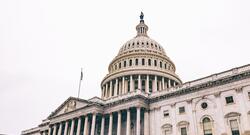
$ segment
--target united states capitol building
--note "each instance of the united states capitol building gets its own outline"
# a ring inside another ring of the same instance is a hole
[[[22,131],[21,135],[250,135],[250,65],[235,68],[195,80],[183,83],[180,77],[175,73],[176,69],[174,62],[168,57],[163,48],[159,43],[149,37],[147,33],[148,27],[143,18],[143,14],[141,14],[139,23],[136,27],[137,35],[133,38],[125,43],[120,49],[117,56],[112,60],[108,68],[108,73],[103,79],[101,83],[101,97],[94,97],[88,100],[70,97],[56,109],[36,127]]]

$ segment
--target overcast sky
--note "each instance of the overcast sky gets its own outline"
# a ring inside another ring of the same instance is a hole
[[[22,130],[35,127],[70,96],[77,96],[77,92],[80,73],[80,68],[83,67],[84,77],[80,97],[86,99],[96,96],[100,96],[100,83],[102,79],[108,72],[108,66],[111,61],[117,54],[121,46],[128,40],[134,37],[136,33],[135,27],[139,22],[139,15],[142,10],[145,16],[145,22],[149,27],[148,33],[150,37],[160,43],[164,48],[167,54],[175,64],[177,69],[177,73],[184,82],[193,80],[236,67],[248,64],[250,63],[250,0],[161,0],[148,1],[144,0],[139,1],[131,0],[122,1],[114,0],[93,0],[89,1],[79,0],[0,0],[0,108],[0,134],[2,133],[15,135],[20,134]]]

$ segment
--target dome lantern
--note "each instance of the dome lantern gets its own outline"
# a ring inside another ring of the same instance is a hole
[[[144,15],[142,11],[140,17],[140,22],[136,27],[137,32],[137,36],[136,37],[140,36],[144,36],[149,37],[147,35],[148,27],[144,22]]]

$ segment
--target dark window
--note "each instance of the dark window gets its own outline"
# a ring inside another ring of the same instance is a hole
[[[164,65],[165,69],[167,68],[166,62]]]
[[[187,131],[186,127],[182,127],[181,130],[181,135],[187,135]]]
[[[180,114],[185,113],[185,107],[179,107],[179,112]]]
[[[154,60],[154,65],[157,66],[157,60]]]
[[[119,63],[119,68],[121,68],[121,63]]]
[[[250,100],[250,92],[248,92],[248,97]]]
[[[207,104],[206,102],[205,102],[201,104],[201,107],[204,109],[206,109],[208,105]]]
[[[130,66],[132,66],[132,60],[130,58],[129,65]]]
[[[151,59],[148,59],[148,65],[151,66]]]
[[[164,117],[169,117],[169,112],[170,111],[166,110],[163,112],[164,114],[163,113]]]
[[[227,104],[232,103],[234,102],[233,97],[234,96],[229,96],[225,98],[226,100],[226,102]]]
[[[145,59],[142,59],[142,65],[145,65]]]
[[[117,70],[117,65],[115,65],[115,70]]]
[[[126,67],[126,61],[124,61],[124,67]]]
[[[160,68],[162,68],[162,62],[160,62]]]
[[[135,60],[135,65],[138,65],[138,59]]]

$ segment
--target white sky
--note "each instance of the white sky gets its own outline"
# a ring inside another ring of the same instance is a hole
[[[175,64],[177,68],[177,73],[184,82],[200,78],[212,74],[250,63],[250,7],[250,0],[244,0],[158,0],[149,1],[143,0],[128,0],[124,1],[112,0],[94,0],[90,1],[78,0],[0,0],[0,108],[0,134],[20,134],[22,130],[35,127],[70,96],[77,96],[78,83],[80,74],[80,68],[84,67],[84,78],[83,85],[80,97],[86,99],[100,95],[100,82],[107,72],[108,64],[117,54],[120,47],[128,40],[136,35],[135,27],[139,22],[139,14],[142,9],[145,16],[145,21],[149,28],[149,36],[159,42],[165,49],[167,54]]]

